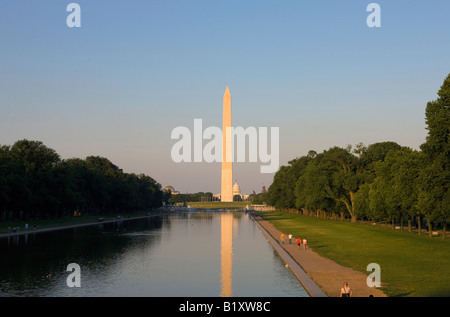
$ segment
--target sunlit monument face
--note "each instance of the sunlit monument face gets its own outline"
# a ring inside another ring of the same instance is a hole
[[[233,202],[232,183],[232,161],[230,155],[226,155],[231,153],[231,135],[226,132],[231,130],[231,96],[227,85],[223,100],[223,118],[222,155],[222,163],[221,186],[221,202]]]

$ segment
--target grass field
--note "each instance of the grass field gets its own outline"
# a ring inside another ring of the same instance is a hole
[[[318,218],[279,212],[266,212],[261,214],[265,219],[270,221],[280,230],[287,234],[291,233],[295,236],[306,237],[311,248],[321,255],[330,259],[344,266],[369,274],[366,270],[368,263],[379,263],[381,270],[381,276],[382,290],[389,296],[433,297],[438,296],[450,296],[450,239],[444,240],[440,237],[431,238],[425,233],[420,236],[416,233],[385,228],[375,227],[365,224],[334,221]]]

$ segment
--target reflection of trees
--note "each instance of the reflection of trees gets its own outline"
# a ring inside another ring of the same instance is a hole
[[[163,239],[176,239],[183,228],[184,219],[189,223],[188,230],[198,230],[190,225],[189,219],[203,222],[206,226],[200,228],[217,228],[208,224],[218,217],[226,217],[221,227],[222,247],[221,251],[222,259],[222,284],[227,287],[222,288],[222,296],[232,296],[232,258],[233,254],[232,237],[237,218],[241,218],[244,213],[230,212],[193,212],[191,213],[182,213],[171,216],[160,216],[135,220],[128,220],[112,223],[101,223],[94,225],[50,232],[34,233],[29,233],[25,244],[25,235],[12,236],[8,239],[0,239],[0,283],[1,295],[36,296],[63,296],[72,294],[95,295],[88,292],[95,292],[99,287],[91,287],[90,283],[113,281],[116,274],[122,274],[119,270],[126,270],[130,263],[129,259],[143,259],[148,256],[152,257],[152,252]],[[69,263],[77,263],[81,266],[82,286],[78,293],[72,289],[68,289],[65,283],[69,273],[66,269]],[[176,223],[178,232],[173,236],[168,235],[170,227]],[[46,274],[51,274],[52,278],[46,278]]]
[[[193,219],[206,220],[212,220],[214,215],[209,212],[205,212],[199,211],[200,212],[195,212],[189,213],[189,218]]]
[[[233,248],[232,244],[233,234],[233,223],[234,213],[222,213],[220,218],[221,220],[221,282],[222,284],[220,297],[232,297],[232,268]]]
[[[19,295],[24,291],[33,289],[46,288],[46,284],[50,284],[50,279],[45,276],[50,274],[54,277],[63,275],[67,277],[66,268],[68,264],[74,262],[79,264],[83,268],[91,270],[103,270],[109,266],[126,253],[136,248],[149,248],[161,239],[158,234],[151,235],[146,233],[161,229],[163,225],[163,217],[153,217],[136,220],[129,220],[112,223],[107,223],[91,226],[48,232],[28,234],[25,241],[25,236],[17,236],[0,240],[0,289],[4,290],[3,283],[13,289],[14,294]],[[142,233],[142,235],[133,235],[133,233]]]

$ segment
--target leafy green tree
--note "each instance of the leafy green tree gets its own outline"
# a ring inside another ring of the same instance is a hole
[[[58,154],[39,141],[19,140],[12,146],[0,146],[0,220],[59,217],[72,214],[76,211],[83,213],[110,213],[149,209],[161,206],[163,197],[161,185],[149,176],[124,173],[122,170],[105,158],[90,156],[84,160],[75,158],[66,160],[61,160]]]
[[[378,177],[370,184],[369,195],[369,204],[370,214],[373,219],[379,221],[383,220],[386,221],[390,219],[391,217],[386,201],[386,197],[388,193],[389,188],[385,178]]]
[[[263,204],[267,203],[267,192],[265,193],[259,193],[255,195],[254,196],[252,200],[252,204]]]
[[[242,201],[242,197],[239,195],[234,195],[233,198],[234,203],[235,202],[239,202]]]
[[[431,237],[433,228],[432,224],[433,220],[443,220],[445,229],[445,223],[448,219],[449,212],[448,211],[449,206],[448,203],[448,184],[449,180],[447,175],[443,172],[442,165],[437,161],[432,161],[432,163],[426,162],[420,173],[419,183],[420,188],[418,198],[418,202],[417,206],[425,216],[428,226],[429,234]]]
[[[401,146],[394,142],[389,141],[385,142],[380,142],[369,145],[366,149],[365,146],[361,151],[356,151],[359,155],[361,168],[362,170],[361,176],[364,183],[371,183],[376,176],[375,171],[375,163],[383,161],[388,153],[392,151],[396,151],[401,149]]]
[[[278,172],[275,174],[273,183],[269,188],[267,194],[267,202],[268,204],[277,208],[295,208],[296,206],[295,184],[299,178],[304,172],[308,164],[312,159],[313,152],[311,150],[308,156],[301,157],[290,161],[288,166],[281,166]]]
[[[420,224],[422,214],[421,210],[417,208],[419,189],[418,184],[420,172],[422,168],[422,164],[421,153],[408,148],[402,148],[401,150],[390,152],[385,161],[388,164],[392,159],[393,179],[393,186],[390,195],[394,196],[392,200],[399,212],[402,226],[403,228],[403,218],[407,216],[408,222],[408,231],[412,231],[411,221],[412,217],[416,217],[419,219],[418,223]]]
[[[382,187],[380,184],[381,182],[380,178],[374,185],[373,183],[377,176],[375,168],[377,164],[383,162],[388,154],[401,149],[401,146],[394,142],[388,142],[378,142],[365,147],[360,144],[357,147],[354,152],[359,155],[359,168],[361,172],[359,174],[359,188],[355,195],[355,212],[358,218],[366,218],[372,220],[385,220],[391,217],[387,213],[387,207],[384,200],[383,195],[385,195],[383,186],[387,186],[385,183]],[[371,196],[373,201],[370,200]]]
[[[36,173],[44,169],[49,169],[53,166],[60,161],[60,157],[54,150],[47,147],[40,141],[30,141],[25,139],[16,142],[11,148],[11,153],[12,157],[24,163],[27,172],[32,173]]]
[[[370,205],[369,193],[371,188],[371,183],[365,183],[360,186],[360,187],[358,191],[356,192],[355,197],[355,212],[356,216],[358,219],[362,219],[366,218],[367,219],[374,220],[374,216],[371,212]]]
[[[380,187],[374,188],[373,195],[378,195],[378,197],[372,197],[377,200],[384,200],[382,204],[393,224],[395,219],[400,220],[403,229],[403,218],[408,218],[408,230],[411,231],[411,217],[416,216],[420,218],[420,212],[417,208],[418,194],[418,187],[417,185],[421,168],[421,160],[419,152],[404,147],[398,150],[389,152],[383,161],[379,161],[375,166],[376,176],[374,183]]]
[[[428,133],[425,143],[420,146],[426,158],[424,167],[421,176],[421,186],[419,202],[419,208],[424,210],[428,223],[429,230],[431,236],[431,219],[438,219],[444,222],[444,231],[445,233],[446,224],[450,216],[449,192],[450,176],[450,141],[449,137],[450,123],[450,74],[449,74],[438,92],[438,99],[427,103],[425,114]]]
[[[296,194],[296,208],[308,211],[320,212],[318,211],[330,212],[336,209],[336,200],[329,196],[329,191],[332,181],[332,173],[336,170],[324,153],[320,153],[314,157],[314,158],[307,166],[302,174],[299,178],[296,183],[295,196]]]
[[[33,197],[32,189],[30,187],[30,175],[27,174],[23,160],[18,159],[13,157],[11,151],[11,147],[7,146],[0,146],[0,205],[2,209],[2,215],[0,219],[6,220],[15,219],[19,219],[22,215],[24,210],[30,210]]]
[[[449,74],[438,92],[438,98],[435,100],[427,103],[425,114],[428,133],[425,143],[420,146],[422,150],[430,159],[441,159],[440,164],[443,164],[447,169],[450,162],[450,143],[449,139],[450,121],[450,74]]]
[[[323,153],[324,157],[321,168],[327,173],[318,179],[321,183],[317,185],[322,188],[322,192],[325,197],[332,199],[337,203],[342,203],[346,207],[346,211],[349,213],[352,222],[356,222],[355,203],[355,195],[359,187],[361,170],[358,158],[351,153],[351,146],[349,146],[345,149],[337,147],[331,148]]]

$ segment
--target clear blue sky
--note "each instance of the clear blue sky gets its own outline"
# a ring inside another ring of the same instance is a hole
[[[20,139],[38,140],[57,151],[64,158],[98,155],[106,157],[125,171],[150,175],[164,186],[170,185],[183,192],[210,191],[218,193],[220,189],[220,163],[173,163],[169,153],[175,141],[170,139],[171,130],[178,126],[193,127],[193,118],[202,118],[204,126],[221,126],[222,98],[227,84],[231,90],[234,126],[280,126],[280,161],[283,165],[295,157],[304,155],[311,149],[320,152],[330,147],[391,141],[417,149],[426,137],[424,114],[426,103],[437,98],[436,93],[450,70],[450,2],[446,1],[365,1],[360,0],[320,1],[191,0],[175,1],[76,1],[81,7],[81,28],[68,28],[66,7],[71,1],[5,1],[0,1],[0,144],[11,144]],[[271,185],[273,174],[259,174],[260,163],[246,164],[234,164],[234,175],[244,193],[260,192],[262,184]],[[366,6],[373,2],[381,5],[381,28],[368,28]]]

